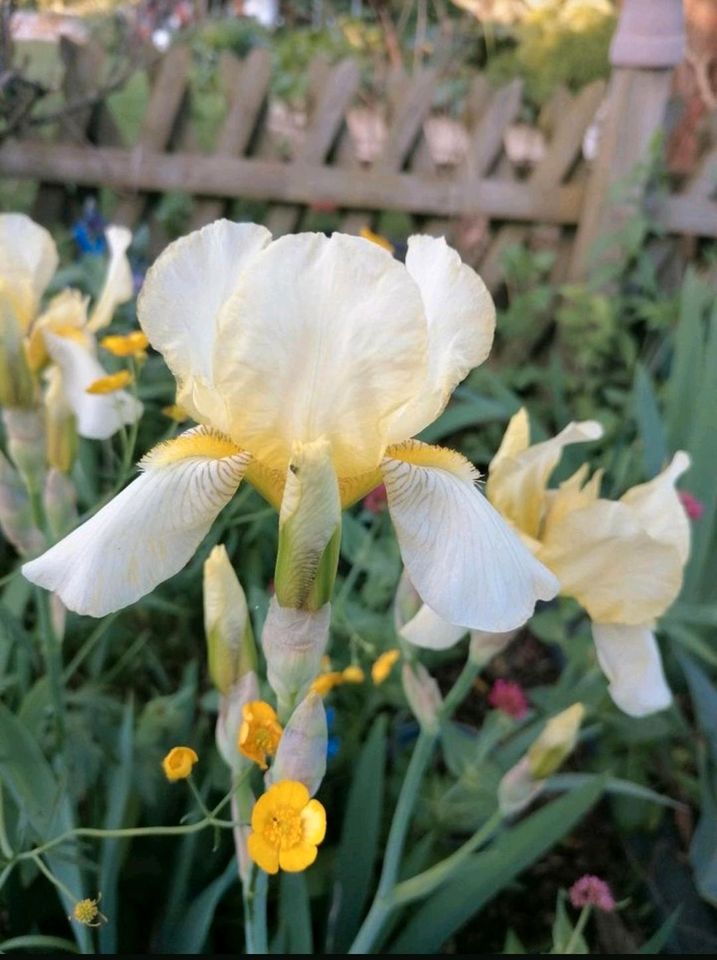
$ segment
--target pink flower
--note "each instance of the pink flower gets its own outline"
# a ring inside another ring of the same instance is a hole
[[[702,518],[705,508],[703,503],[691,493],[687,491],[678,491],[678,495],[689,518],[693,520],[698,520]]]
[[[498,679],[493,685],[488,697],[488,701],[491,706],[518,720],[523,718],[529,711],[529,704],[520,683]]]
[[[605,881],[594,875],[586,874],[579,878],[570,889],[569,894],[570,901],[574,907],[579,909],[588,906],[594,906],[603,911],[608,912],[614,911],[616,903],[609,885]]]
[[[387,499],[387,493],[384,484],[380,484],[363,499],[363,506],[370,512],[374,514],[378,514],[382,512],[386,509]]]

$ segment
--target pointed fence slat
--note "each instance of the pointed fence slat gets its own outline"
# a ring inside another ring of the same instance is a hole
[[[613,71],[602,116],[598,158],[585,161],[580,147],[603,96],[603,85],[596,82],[574,96],[559,90],[547,107],[552,133],[543,158],[527,173],[516,168],[504,149],[505,133],[521,112],[524,97],[518,80],[493,90],[484,75],[476,74],[466,100],[462,131],[432,106],[439,75],[432,69],[421,69],[411,76],[400,70],[388,71],[382,101],[367,107],[359,92],[359,69],[348,60],[333,67],[320,57],[310,63],[307,113],[278,108],[272,101],[270,53],[256,50],[241,62],[228,53],[220,58],[220,77],[227,108],[211,149],[201,149],[185,105],[191,94],[191,49],[177,45],[151,71],[149,100],[136,143],[124,145],[107,104],[76,114],[74,133],[66,123],[55,131],[55,140],[9,140],[0,146],[0,175],[39,180],[41,197],[54,197],[59,203],[43,205],[37,214],[71,215],[76,189],[107,187],[120,195],[113,218],[133,226],[150,211],[160,193],[178,190],[194,198],[190,226],[195,228],[216,218],[235,200],[259,201],[267,206],[264,218],[276,235],[301,228],[309,210],[341,211],[341,228],[349,233],[377,223],[380,211],[407,213],[413,229],[448,236],[470,262],[479,264],[492,288],[502,283],[502,253],[514,242],[556,251],[553,279],[584,276],[591,246],[622,211],[608,211],[610,186],[629,175],[662,124],[669,87],[668,71]],[[717,238],[717,148],[713,143],[698,171],[652,213],[667,231]],[[77,64],[68,64],[65,97],[72,99],[71,86],[101,72],[90,51],[81,51]],[[361,109],[368,134],[360,160],[353,135],[359,128]],[[160,229],[154,226],[153,241],[167,242]],[[642,199],[638,182],[632,198]]]

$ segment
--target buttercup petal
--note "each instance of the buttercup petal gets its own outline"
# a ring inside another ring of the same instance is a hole
[[[210,420],[215,427],[226,430],[226,415],[223,402],[213,389],[215,343],[221,310],[235,289],[240,276],[250,262],[271,240],[271,234],[263,226],[219,220],[170,244],[147,273],[137,304],[138,319],[153,347],[160,351],[178,382],[177,401],[198,420]],[[262,393],[266,392],[266,384],[262,384]]]
[[[391,421],[389,442],[402,441],[415,435],[440,415],[458,383],[475,367],[486,359],[491,349],[495,327],[495,309],[492,298],[480,276],[462,261],[458,253],[446,244],[445,239],[426,236],[411,236],[408,241],[406,269],[419,287],[427,322],[428,336],[428,366],[425,379],[416,395]]]
[[[650,481],[632,488],[621,498],[621,502],[627,504],[636,514],[643,527],[655,540],[674,546],[677,550],[684,565],[688,561],[690,546],[690,526],[688,517],[675,488],[676,481],[689,469],[691,462],[689,455],[683,451],[678,451],[665,469]]]
[[[132,233],[128,228],[110,224],[105,232],[109,253],[109,259],[105,283],[88,322],[88,329],[92,332],[98,331],[111,323],[116,308],[132,298],[134,290],[132,272],[126,252],[132,241]]]
[[[301,819],[304,837],[304,842],[316,845],[321,843],[324,839],[326,831],[326,814],[325,809],[319,801],[312,799],[303,810],[301,814]]]
[[[653,632],[648,625],[601,624],[593,622],[592,631],[599,663],[609,682],[609,692],[616,705],[630,716],[643,717],[669,707],[672,701],[672,695],[665,678],[660,653]]]
[[[279,852],[279,864],[282,870],[289,872],[300,872],[307,868],[316,860],[318,853],[316,845],[309,843],[301,843],[288,848],[281,848]]]
[[[563,448],[569,444],[592,441],[600,438],[603,432],[600,424],[595,421],[572,422],[556,436],[546,441],[521,449],[525,436],[527,421],[522,410],[512,419],[501,447],[491,463],[486,488],[487,495],[491,502],[516,528],[529,537],[539,539],[541,522],[545,507],[545,494],[549,478],[560,459]]]
[[[27,579],[58,594],[68,608],[77,612],[99,617],[132,603],[180,570],[195,552],[217,515],[233,496],[243,476],[249,456],[205,428],[198,428],[155,448],[141,463],[142,473],[104,508],[40,557],[24,565],[23,572]]]
[[[505,632],[524,624],[532,613],[538,599],[549,600],[558,592],[558,581],[531,553],[475,486],[476,472],[460,454],[414,442],[391,448],[382,468],[390,512],[404,563],[413,584],[425,602],[441,617],[450,623],[493,632]]]
[[[356,237],[305,233],[281,237],[263,250],[240,276],[235,291],[222,312],[214,359],[215,381],[231,414],[230,436],[273,469],[286,470],[294,441],[306,443],[323,437],[329,442],[337,475],[350,476],[374,469],[380,460],[391,415],[417,392],[425,376],[427,332],[419,290],[403,266],[377,245]]]
[[[546,537],[538,556],[560,579],[561,593],[576,598],[596,622],[636,625],[645,623],[663,614],[679,593],[682,579],[682,563],[677,549],[650,536],[628,504],[598,499],[588,506],[565,515],[559,523],[548,525]]]
[[[427,604],[423,604],[413,618],[406,623],[399,631],[401,636],[406,640],[416,646],[428,649],[441,650],[447,649],[453,646],[466,635],[469,630],[465,627],[452,625],[437,615]]]
[[[65,397],[77,420],[77,430],[80,436],[92,439],[105,439],[111,436],[125,425],[130,424],[139,419],[143,411],[143,405],[125,390],[118,390],[104,395],[87,393],[86,389],[94,382],[108,375],[95,356],[93,339],[89,335],[78,339],[62,336],[46,331],[43,338],[48,352],[61,371]]]
[[[251,858],[259,867],[267,873],[272,875],[277,873],[279,869],[279,849],[265,840],[263,836],[258,833],[251,833],[247,840],[248,851]]]

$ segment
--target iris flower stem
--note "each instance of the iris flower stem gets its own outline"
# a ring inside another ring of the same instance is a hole
[[[253,898],[253,922],[252,927],[253,953],[258,954],[268,954],[267,917],[267,905],[268,875],[262,870],[257,870],[256,875]]]
[[[390,915],[398,904],[394,898],[396,886],[407,835],[421,783],[438,738],[438,732],[422,730],[416,742],[393,816],[377,891],[370,909],[348,953],[355,954],[368,953],[374,948]],[[455,683],[445,698],[439,714],[440,721],[445,722],[451,717],[470,690],[481,668],[469,658]],[[446,860],[430,869],[440,870]],[[476,842],[475,834],[467,843]],[[460,850],[447,858],[456,857]],[[485,841],[479,837],[478,844]],[[461,857],[468,855],[472,848]]]
[[[63,680],[62,655],[60,641],[53,628],[50,609],[50,595],[42,588],[36,586],[35,591],[36,603],[43,655],[45,662],[49,687],[54,709],[54,717],[57,734],[58,743],[61,753],[65,740],[65,690]]]

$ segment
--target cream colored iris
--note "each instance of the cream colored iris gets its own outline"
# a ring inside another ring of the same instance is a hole
[[[410,439],[440,415],[457,383],[488,355],[494,333],[495,310],[483,282],[441,239],[411,237],[405,266],[372,242],[344,235],[298,234],[273,240],[262,226],[219,221],[170,245],[149,272],[138,304],[139,321],[153,346],[161,352],[178,382],[177,401],[202,425],[151,451],[142,464],[142,475],[96,516],[24,570],[29,579],[57,592],[70,609],[99,616],[135,600],[185,565],[245,475],[278,508],[292,459],[309,447],[326,458],[337,479],[343,505],[348,505],[383,480],[404,563],[424,599],[446,618],[491,630],[512,629],[527,620],[538,598],[552,598],[558,585],[476,488],[476,470],[460,455]]]
[[[510,422],[500,448],[492,462],[486,488],[489,499],[521,534],[536,556],[559,577],[561,594],[575,598],[590,616],[598,660],[609,681],[611,695],[618,706],[631,715],[642,716],[667,707],[671,701],[653,631],[654,622],[671,606],[681,587],[684,566],[689,556],[690,531],[687,517],[674,485],[691,463],[686,453],[678,452],[666,469],[651,481],[632,488],[617,502],[599,498],[600,472],[589,478],[585,465],[556,489],[548,489],[548,482],[565,445],[598,439],[603,433],[599,424],[592,421],[569,424],[557,437],[531,446],[527,413],[522,409]],[[401,632],[418,645],[440,648],[453,644],[465,631],[441,623],[424,608]]]
[[[47,394],[53,405],[50,415],[58,418],[64,410],[75,416],[79,435],[94,439],[104,439],[141,416],[142,406],[126,392],[120,390],[109,396],[93,396],[85,392],[90,384],[106,376],[106,372],[97,360],[96,332],[109,324],[116,307],[132,297],[132,276],[126,253],[132,234],[125,228],[109,227],[106,232],[110,256],[104,287],[89,317],[88,300],[77,290],[64,290],[52,299],[44,312],[39,313],[40,301],[57,268],[59,260],[54,242],[49,232],[22,214],[1,214],[0,219],[0,312],[9,326],[11,316],[16,335],[23,338],[28,365],[34,374],[44,371],[48,385]]]

